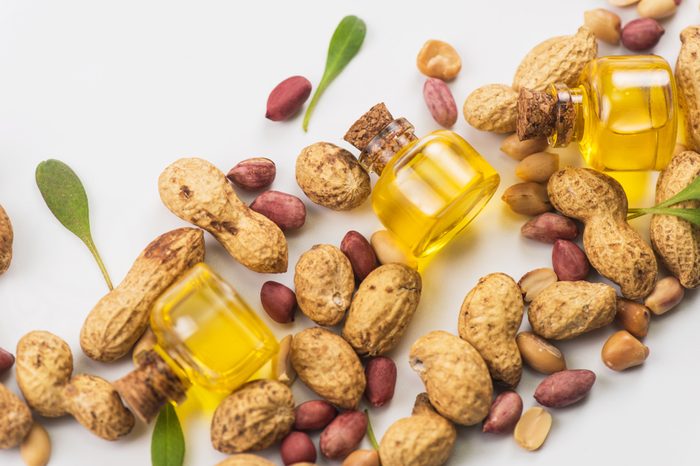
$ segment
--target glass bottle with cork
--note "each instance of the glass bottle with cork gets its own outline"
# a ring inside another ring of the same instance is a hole
[[[139,418],[149,423],[167,402],[179,403],[183,401],[189,388],[194,385],[214,392],[229,393],[249,379],[278,352],[278,343],[271,331],[233,289],[204,263],[196,265],[159,297],[151,312],[151,327],[157,339],[155,347],[140,354],[137,368],[114,383],[121,396]]]
[[[517,134],[521,140],[547,136],[551,147],[563,147],[577,141],[586,164],[597,170],[615,172],[634,172],[664,169],[670,160],[676,143],[679,115],[675,82],[671,68],[663,58],[650,55],[601,57],[588,63],[581,74],[578,86],[571,88],[559,83],[554,84],[544,91],[521,89],[518,104]]]
[[[408,253],[417,259],[420,267],[459,233],[474,219],[492,197],[499,184],[499,175],[489,163],[464,139],[452,131],[446,130],[435,131],[422,138],[415,137],[413,125],[404,118],[394,118],[382,102],[373,107],[355,122],[343,138],[361,151],[359,161],[366,171],[378,174],[379,178],[372,192],[372,207],[381,221]]]

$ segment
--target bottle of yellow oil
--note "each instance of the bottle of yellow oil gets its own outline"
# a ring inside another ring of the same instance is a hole
[[[405,249],[422,264],[428,258],[440,250],[472,221],[491,198],[498,186],[500,179],[498,174],[478,152],[456,133],[446,130],[436,131],[420,139],[415,136],[413,126],[404,118],[394,119],[382,102],[374,106],[357,121],[345,135],[345,139],[361,151],[360,164],[369,172],[377,173],[379,178],[372,193],[372,205],[379,219]]]
[[[118,391],[138,416],[147,421],[153,418],[166,402],[183,402],[187,391],[192,385],[211,391],[228,393],[245,382],[272,358],[278,351],[277,340],[269,329],[232,288],[203,263],[196,265],[161,295],[153,307],[151,317],[151,327],[158,341],[153,350],[142,353],[135,370],[115,382]]]
[[[563,147],[576,140],[587,164],[600,171],[625,172],[663,170],[671,159],[677,136],[679,116],[675,83],[671,67],[662,57],[648,55],[601,57],[588,63],[581,74],[578,86],[571,88],[561,84],[554,84],[542,92],[522,89],[519,97],[517,131],[521,140],[545,135],[553,147]]]

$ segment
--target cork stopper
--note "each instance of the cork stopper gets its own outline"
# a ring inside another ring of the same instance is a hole
[[[550,137],[555,131],[555,124],[557,112],[557,99],[547,91],[536,91],[524,88],[520,90],[517,106],[517,118],[516,129],[518,136],[521,141],[531,139],[538,137]]]
[[[343,138],[360,150],[359,163],[368,172],[374,172],[380,175],[387,164],[399,150],[417,139],[414,133],[414,127],[404,118],[395,119],[382,102],[374,106],[354,123]]]
[[[139,357],[139,364],[137,368],[120,379],[113,384],[124,401],[141,420],[148,423],[157,415],[162,407],[170,401],[179,402],[183,401],[189,384],[180,379],[161,357],[153,350],[143,351]]]
[[[370,141],[376,137],[394,118],[386,107],[384,103],[378,103],[371,108],[355,122],[345,134],[343,139],[361,151],[365,150]]]

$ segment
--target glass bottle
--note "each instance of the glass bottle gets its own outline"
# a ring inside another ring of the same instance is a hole
[[[369,172],[374,172],[380,176],[372,192],[372,207],[386,228],[419,263],[440,250],[472,221],[491,198],[498,186],[500,179],[498,174],[484,158],[466,141],[454,132],[446,130],[435,131],[420,139],[415,136],[413,126],[404,118],[394,119],[382,102],[369,109],[347,132],[345,139],[361,151],[359,162]]]
[[[151,315],[151,328],[158,339],[154,349],[141,353],[136,369],[114,383],[124,400],[140,418],[148,422],[157,414],[162,406],[169,401],[179,403],[184,400],[187,390],[194,385],[216,392],[230,392],[245,382],[273,357],[278,352],[278,342],[270,330],[231,287],[203,263],[198,263],[161,295],[154,305]]]
[[[593,60],[586,65],[580,77],[578,86],[570,88],[562,84],[555,84],[541,92],[522,89],[519,97],[517,131],[521,140],[546,136],[553,147],[563,147],[576,140],[588,165],[598,170],[628,172],[664,169],[670,160],[676,143],[679,115],[675,83],[671,67],[662,57],[648,55],[603,57]]]

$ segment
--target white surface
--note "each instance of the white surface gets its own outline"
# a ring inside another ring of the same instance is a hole
[[[21,335],[33,329],[47,329],[66,339],[74,350],[76,369],[115,379],[132,368],[128,360],[107,366],[88,360],[79,349],[78,337],[82,319],[107,289],[89,251],[57,222],[43,203],[34,181],[35,164],[51,156],[69,163],[83,180],[90,198],[93,235],[115,283],[119,282],[143,247],[157,235],[184,224],[160,203],[156,181],[161,169],[180,156],[198,155],[226,170],[245,157],[266,155],[279,164],[274,188],[304,197],[310,214],[302,231],[289,235],[291,270],[301,252],[320,242],[338,244],[348,228],[370,235],[379,225],[368,203],[351,213],[336,213],[309,203],[294,182],[293,165],[300,148],[322,139],[345,146],[341,136],[355,118],[377,101],[385,101],[394,114],[408,117],[421,135],[436,128],[422,100],[423,77],[415,70],[415,55],[426,38],[441,38],[455,45],[463,59],[463,72],[450,86],[460,107],[469,91],[489,82],[509,82],[520,59],[533,45],[550,36],[573,33],[581,22],[583,10],[606,4],[602,1],[570,2],[557,1],[407,2],[253,2],[209,1],[205,2],[141,1],[49,1],[5,0],[0,5],[0,198],[15,227],[15,253],[10,271],[0,278],[0,345],[12,351]],[[562,464],[698,465],[697,440],[700,436],[697,363],[700,352],[698,296],[692,292],[680,307],[663,318],[654,319],[648,339],[652,354],[643,368],[619,374],[606,370],[599,358],[600,347],[612,328],[561,345],[570,367],[594,369],[599,378],[587,400],[567,409],[553,411],[555,425],[543,449],[535,454],[522,451],[509,436],[483,435],[478,428],[462,429],[450,465]],[[525,219],[509,213],[499,199],[502,190],[514,182],[514,162],[499,152],[500,137],[470,129],[461,116],[454,130],[465,136],[502,174],[502,187],[471,229],[437,258],[424,274],[424,293],[420,308],[400,346],[390,354],[400,366],[397,393],[389,407],[370,411],[378,436],[395,420],[407,414],[422,384],[406,363],[409,345],[433,328],[456,332],[457,314],[464,296],[481,275],[501,270],[518,279],[525,271],[550,264],[550,247],[521,239],[518,230]],[[322,74],[329,38],[342,15],[354,13],[365,19],[369,30],[361,52],[322,97],[306,134],[299,117],[287,123],[271,123],[263,117],[268,93],[282,78],[301,73],[317,84]],[[43,420],[54,442],[52,465],[149,465],[150,427],[139,424],[127,438],[111,444],[92,435],[70,418]],[[236,264],[209,235],[206,259],[259,311],[258,288],[269,277],[291,285],[292,273],[271,277],[257,275]],[[226,457],[209,445],[208,414],[186,418],[187,465],[211,465]],[[700,21],[697,0],[685,0],[677,16],[663,23],[668,31],[656,51],[674,61],[681,27]],[[531,396],[540,376],[526,369],[519,390],[527,408],[536,404]],[[293,326],[276,325],[265,317],[279,337],[310,325],[301,315]],[[0,465],[21,465],[18,450],[0,451]],[[311,394],[298,381],[293,388],[299,402]],[[17,392],[13,373],[0,379]],[[624,49],[602,46],[601,53],[622,53]],[[634,9],[621,10],[623,20],[635,17]],[[278,454],[273,449],[265,454],[279,464]]]

